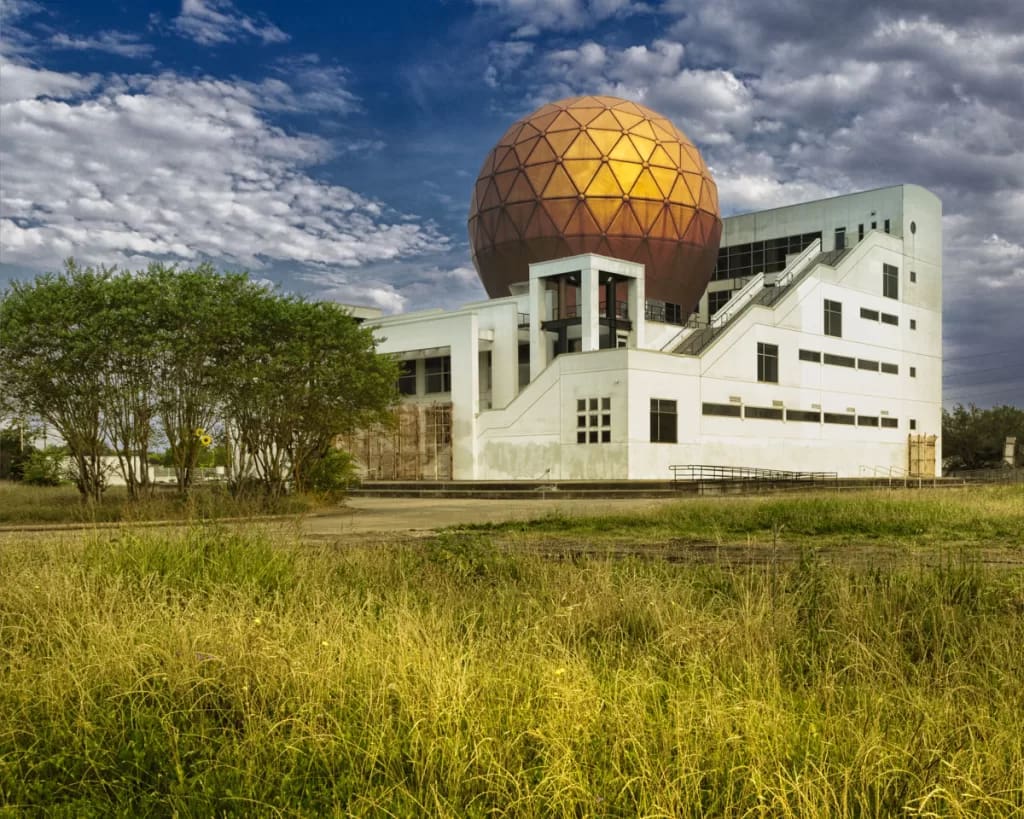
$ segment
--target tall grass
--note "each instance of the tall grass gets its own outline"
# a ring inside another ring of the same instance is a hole
[[[148,814],[542,816],[992,816],[1024,813],[1024,662],[1024,573],[989,569],[952,551],[932,566],[855,570],[831,568],[807,548],[795,565],[729,569],[632,560],[549,561],[496,549],[486,533],[447,533],[421,545],[381,549],[312,547],[208,526],[175,536],[127,532],[75,546],[56,541],[0,552],[0,801],[12,810],[70,815]]]

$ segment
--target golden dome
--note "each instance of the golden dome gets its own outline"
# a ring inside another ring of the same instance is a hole
[[[608,96],[583,96],[548,104],[512,125],[484,161],[473,192],[468,221],[469,237],[475,266],[490,297],[508,296],[510,283],[528,280],[528,264],[588,252],[598,253],[645,264],[646,296],[692,308],[705,290],[715,264],[722,227],[715,183],[695,146],[668,119],[637,103]]]

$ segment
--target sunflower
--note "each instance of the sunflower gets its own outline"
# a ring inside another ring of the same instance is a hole
[[[204,433],[199,438],[201,445],[205,447],[209,447],[212,444],[213,440],[211,436]]]

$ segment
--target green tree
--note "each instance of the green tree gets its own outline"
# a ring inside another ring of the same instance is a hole
[[[111,270],[81,269],[69,258],[62,275],[46,274],[29,283],[11,282],[0,302],[0,372],[4,373],[4,390],[21,413],[38,417],[51,425],[66,443],[74,464],[75,482],[84,499],[99,500],[105,485],[102,375],[106,356],[101,328],[105,317],[105,298]]]
[[[1007,437],[1015,436],[1019,442],[1024,442],[1024,410],[1005,405],[983,410],[972,404],[965,407],[959,404],[951,411],[943,410],[943,454],[948,468],[959,468],[972,469],[1000,465],[1003,460],[1004,443]]]
[[[252,304],[246,357],[237,359],[231,375],[227,412],[233,423],[236,449],[271,496],[280,495],[291,485],[300,491],[307,490],[320,462],[332,452],[337,436],[386,418],[396,398],[397,367],[390,359],[375,354],[373,332],[359,324],[337,305],[265,293]]]

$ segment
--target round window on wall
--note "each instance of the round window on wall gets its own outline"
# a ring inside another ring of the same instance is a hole
[[[915,221],[911,221],[910,226],[910,230],[911,234],[916,234],[916,223]]]

